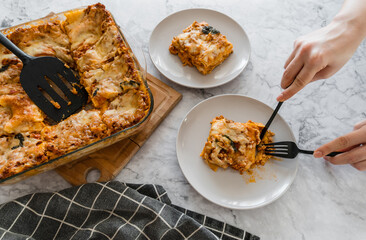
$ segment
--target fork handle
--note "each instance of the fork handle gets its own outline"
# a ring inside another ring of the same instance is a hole
[[[299,152],[302,153],[307,154],[311,154],[311,156],[314,152],[315,151],[305,150],[299,149]]]
[[[308,154],[312,154],[315,152],[313,151],[307,150],[303,150],[299,149],[300,154],[301,153]],[[334,157],[335,156],[344,152],[332,152],[327,155],[326,156]]]
[[[33,57],[30,56],[24,52],[20,49],[12,42],[0,31],[0,43],[14,54],[19,58],[20,58],[23,63],[24,64],[28,63]]]
[[[334,157],[335,156],[344,152],[332,152],[327,155],[326,156]]]

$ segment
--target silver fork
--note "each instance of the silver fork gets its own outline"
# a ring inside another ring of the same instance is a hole
[[[279,142],[264,144],[262,145],[266,146],[265,153],[265,154],[278,157],[287,158],[294,158],[299,154],[297,153],[312,154],[314,153],[314,151],[306,150],[299,149],[296,144],[296,143],[289,141],[281,141],[283,142]],[[327,155],[332,157],[342,153],[344,152],[333,152]]]

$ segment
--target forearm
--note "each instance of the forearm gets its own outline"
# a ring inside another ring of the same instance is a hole
[[[353,28],[359,33],[361,38],[364,39],[366,36],[366,0],[345,0],[340,11],[338,13],[333,20],[333,22],[346,22],[348,27]]]

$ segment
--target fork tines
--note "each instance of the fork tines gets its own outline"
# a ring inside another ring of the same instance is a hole
[[[261,144],[267,146],[274,145],[272,146],[281,145],[287,146],[288,144],[288,142],[284,141],[280,142],[276,142],[264,144]]]
[[[265,151],[269,152],[273,152],[273,151],[277,152],[281,152],[285,153],[289,152],[287,151],[288,149],[288,145],[277,143],[273,143],[275,144],[262,144],[266,146]]]
[[[270,143],[264,144],[262,145],[266,146],[264,153],[268,155],[279,157],[289,157],[289,146],[287,142],[276,142],[274,143]]]

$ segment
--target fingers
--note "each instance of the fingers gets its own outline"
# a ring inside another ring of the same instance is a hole
[[[351,150],[344,153],[338,155],[334,157],[327,157],[329,156],[324,157],[325,159],[333,164],[337,165],[344,164],[355,164],[361,161],[362,161],[366,160],[366,146],[361,146],[354,148]]]
[[[286,89],[277,97],[277,101],[284,101],[290,98],[302,89],[309,83],[311,82],[313,78],[317,71],[314,67],[309,64],[306,64],[297,75],[295,79],[290,86]]]
[[[314,153],[314,157],[318,158],[321,157],[333,164],[337,165],[344,164],[351,164],[355,168],[361,171],[365,171],[366,169],[366,120],[355,125],[354,131],[348,134],[338,138],[318,148]],[[339,151],[339,149],[344,149],[340,151],[345,152],[334,157],[325,156],[329,153],[335,151]]]
[[[357,130],[366,125],[366,120],[364,120],[358,123],[354,126],[354,130]]]
[[[364,161],[363,161],[352,164],[351,165],[355,168],[360,171],[366,171],[366,160]]]
[[[285,89],[291,85],[303,67],[303,62],[299,57],[295,57],[289,64],[285,70],[282,77],[281,82],[281,86],[284,90]]]
[[[335,73],[334,69],[328,66],[327,66],[315,74],[314,79],[313,77],[313,81],[319,80],[322,79],[326,79],[330,77]]]
[[[295,42],[293,51],[287,60],[285,64],[285,70],[281,82],[281,88],[287,89],[277,97],[277,101],[284,101],[290,98],[295,94],[301,90],[306,85],[311,82],[322,78],[326,78],[334,74],[335,70],[334,68],[327,68],[328,64],[328,58],[326,53],[323,48],[319,48],[317,41],[312,41],[301,39],[295,40]]]
[[[317,149],[316,149],[314,153],[314,157],[317,158],[323,157],[330,153],[331,152],[338,151],[341,149],[346,149],[353,146],[359,145],[365,142],[366,142],[365,136],[366,134],[366,128],[361,128],[357,130],[340,137],[328,143],[323,145]]]
[[[301,41],[298,39],[294,41],[294,48],[292,52],[288,58],[285,63],[284,67],[286,70],[288,66],[293,60],[297,54],[298,50],[301,46]]]
[[[295,48],[288,58],[285,63],[284,68],[287,69],[288,65],[292,62],[295,57],[297,52]]]
[[[359,160],[353,163],[351,163],[349,164],[358,170],[361,171],[366,171],[366,160],[360,160],[359,158]],[[348,162],[349,161],[345,161],[341,160],[345,163],[341,163],[340,159],[333,159],[339,156],[343,155],[344,154],[340,154],[335,157],[327,157],[327,159],[325,159],[333,164],[347,164]],[[349,159],[349,160],[354,161],[356,160]],[[363,149],[362,151],[364,151]],[[364,157],[365,159],[365,156]]]

